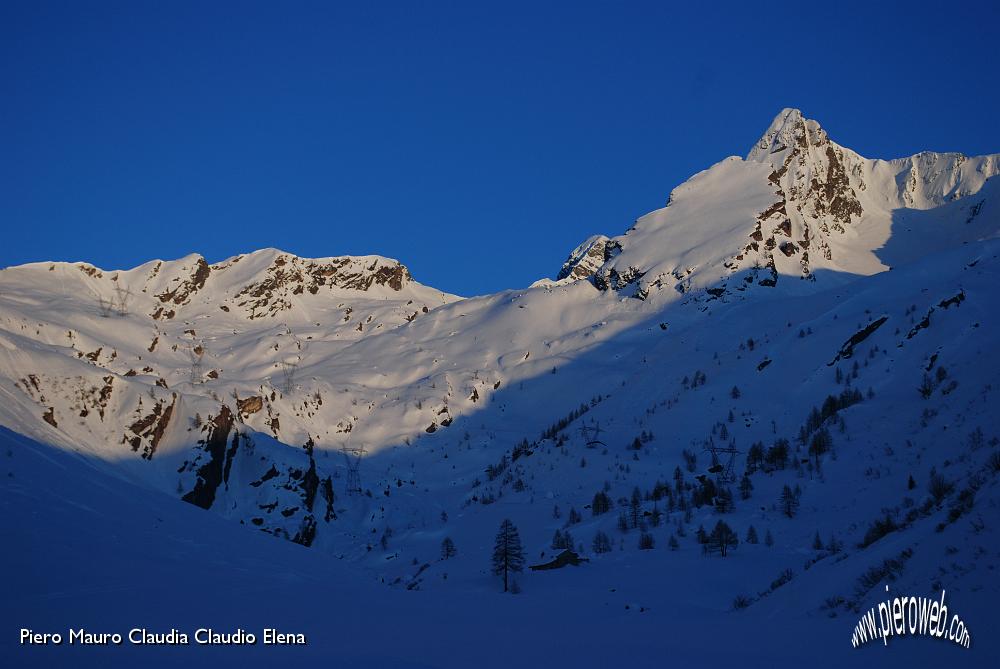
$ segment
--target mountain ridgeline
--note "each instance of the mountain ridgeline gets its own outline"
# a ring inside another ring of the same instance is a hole
[[[918,545],[937,552],[976,533],[961,523],[997,493],[990,462],[998,462],[997,291],[1000,218],[1000,157],[927,152],[896,160],[867,159],[831,140],[818,123],[786,108],[744,157],[728,157],[673,189],[666,206],[642,217],[620,236],[594,235],[572,251],[557,275],[526,288],[466,299],[419,284],[401,262],[376,256],[305,259],[271,248],[213,263],[198,255],[116,271],[67,262],[37,263],[0,270],[0,425],[53,448],[80,453],[99,468],[246,526],[363,564],[400,587],[429,587],[439,563],[417,564],[449,534],[448,569],[473,575],[481,568],[462,540],[513,509],[529,556],[545,549],[556,528],[561,550],[634,550],[685,550],[702,524],[726,539],[711,559],[732,559],[735,537],[775,535],[774,566],[796,563],[819,531],[832,550],[816,551],[815,579],[852,594],[825,605],[841,609],[866,596],[854,587],[874,555],[886,560]],[[744,605],[777,600],[782,578],[758,584],[748,565]],[[893,547],[864,535],[883,509],[892,521],[884,535],[907,538]],[[930,562],[911,568],[913,581],[932,579]],[[771,550],[752,542],[737,551]]]

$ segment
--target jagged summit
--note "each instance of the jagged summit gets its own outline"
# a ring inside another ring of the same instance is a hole
[[[305,258],[274,248],[266,248],[211,264],[200,254],[194,253],[176,260],[153,260],[128,270],[105,270],[88,263],[40,262],[10,268],[0,271],[3,281],[30,283],[58,276],[62,285],[79,284],[79,291],[98,300],[115,301],[119,292],[127,293],[134,309],[142,309],[157,321],[194,317],[206,310],[219,310],[249,319],[302,317],[333,299],[368,297],[382,299],[419,301],[429,306],[452,301],[457,298],[415,282],[407,267],[397,260],[376,255]]]
[[[805,119],[800,110],[793,108],[785,108],[775,116],[768,128],[747,155],[746,160],[761,162],[769,160],[770,155],[784,150],[798,144],[811,133],[819,135],[822,139],[826,139],[826,134],[817,122]]]
[[[615,247],[609,247],[610,239],[604,235],[599,234],[590,237],[571,252],[557,276],[557,280],[568,278],[574,279],[585,278],[593,275],[613,254]]]
[[[559,278],[590,279],[600,290],[614,289],[643,299],[665,288],[674,289],[662,294],[691,300],[727,299],[780,285],[802,291],[807,286],[791,284],[782,277],[815,281],[819,273],[844,279],[889,270],[889,257],[914,259],[940,248],[942,241],[955,245],[993,235],[1000,227],[1000,214],[983,185],[1000,171],[1000,155],[967,157],[962,154],[923,152],[911,157],[886,161],[867,159],[831,140],[819,123],[804,116],[798,109],[786,108],[778,113],[744,159],[727,158],[673,189],[667,207],[641,217],[626,234],[611,238],[593,237],[572,252],[558,274]],[[902,224],[913,210],[929,212],[921,220],[940,219],[934,226],[923,225],[918,229]],[[940,235],[938,226],[952,226],[954,235]],[[891,241],[892,253],[880,253]]]

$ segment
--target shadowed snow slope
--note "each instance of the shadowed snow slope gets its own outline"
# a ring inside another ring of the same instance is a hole
[[[594,236],[575,249],[558,276],[524,289],[465,299],[419,285],[399,262],[375,256],[304,259],[271,248],[211,265],[198,255],[112,272],[83,263],[40,263],[0,270],[0,402],[3,532],[15,549],[3,552],[3,567],[11,574],[3,651],[8,664],[179,662],[208,664],[323,659],[351,666],[613,665],[626,654],[640,664],[742,662],[765,667],[809,659],[825,666],[930,661],[996,667],[1000,653],[993,635],[1000,540],[995,525],[1000,470],[999,241],[997,158],[925,153],[895,161],[868,160],[832,142],[816,122],[784,109],[745,159],[729,157],[674,189],[667,207],[644,216],[621,237]],[[57,632],[69,625],[124,632],[132,626],[305,631],[311,642],[305,649],[31,648],[9,644],[15,626]],[[973,636],[970,650],[936,639],[896,639],[854,650],[850,639],[858,616],[888,595],[946,596]],[[518,525],[529,565],[547,561],[568,546],[590,559],[577,568],[519,574],[520,596],[502,598],[488,564],[494,535],[504,517]],[[725,521],[740,541],[723,559],[697,539]],[[342,448],[362,448],[359,491],[351,490],[348,464],[359,462]],[[441,557],[443,539],[452,538],[458,555]]]

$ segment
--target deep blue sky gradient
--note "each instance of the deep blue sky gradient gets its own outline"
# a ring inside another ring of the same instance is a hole
[[[977,154],[1000,151],[999,2],[806,3],[280,2],[0,2],[0,266],[40,260],[86,260],[110,269],[199,251],[211,261],[270,245],[305,256],[378,253],[403,260],[418,280],[453,293],[474,294],[521,286],[556,272],[569,250],[591,233],[621,234],[637,216],[663,205],[672,187],[727,155],[744,155],[781,107],[794,106],[820,121],[834,139],[870,157],[894,158],[928,148]]]

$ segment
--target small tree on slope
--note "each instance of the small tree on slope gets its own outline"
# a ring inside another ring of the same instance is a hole
[[[503,575],[504,581],[504,593],[509,590],[509,573],[514,572],[522,572],[524,559],[521,543],[517,529],[509,519],[505,519],[502,523],[496,537],[495,546],[493,553],[493,573],[497,575]]]
[[[718,551],[722,557],[725,557],[730,549],[735,549],[739,542],[737,535],[728,524],[720,520],[715,527],[709,536],[707,545],[709,550],[713,552]]]
[[[455,556],[457,552],[454,542],[450,537],[446,537],[442,542],[441,547],[441,557],[446,560]]]
[[[783,513],[789,518],[793,518],[798,510],[799,504],[798,498],[789,486],[785,484],[779,499],[779,505]]]

